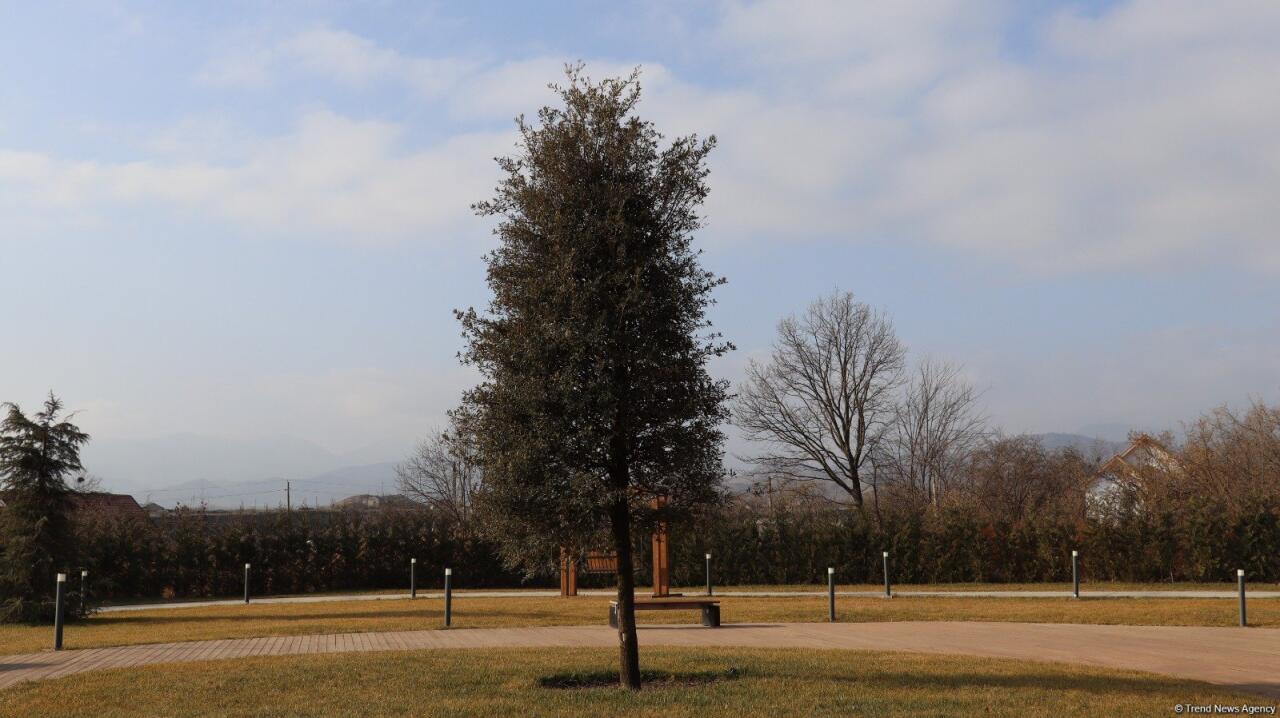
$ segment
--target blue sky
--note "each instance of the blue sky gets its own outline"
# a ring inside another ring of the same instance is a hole
[[[104,440],[183,433],[242,438],[294,435],[338,452],[377,443],[392,457],[441,419],[473,376],[454,359],[461,340],[450,310],[486,301],[481,255],[492,246],[488,224],[468,212],[497,179],[491,158],[513,146],[513,115],[535,112],[564,61],[585,60],[595,76],[644,67],[642,112],[668,134],[716,133],[721,143],[712,161],[710,225],[700,238],[709,267],[729,277],[713,319],[740,349],[713,368],[734,381],[748,358],[766,353],[776,320],[837,287],[889,311],[914,357],[933,356],[963,364],[995,424],[1010,432],[1173,428],[1214,405],[1280,396],[1280,72],[1280,5],[1272,2],[967,3],[906,1],[894,3],[554,3],[185,3],[157,9],[150,3],[0,3],[0,276],[4,276],[0,399],[33,404],[50,388],[63,395],[87,430]]]

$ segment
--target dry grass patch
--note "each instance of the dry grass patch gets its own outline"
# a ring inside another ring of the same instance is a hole
[[[642,651],[645,668],[670,674],[705,675],[737,670],[735,679],[698,683],[674,681],[633,695],[617,689],[555,690],[539,687],[539,678],[555,672],[599,673],[613,668],[617,651],[602,649],[486,649],[258,658],[116,670],[30,684],[0,692],[0,716],[143,716],[353,716],[642,715],[709,718],[755,715],[845,716],[850,715],[952,716],[956,715],[1029,716],[1171,715],[1175,703],[1267,704],[1271,702],[1207,685],[1140,673],[1044,663],[895,653],[742,649],[690,649],[655,648]]]
[[[65,647],[80,648],[211,639],[359,632],[437,629],[444,623],[441,599],[362,601],[290,604],[256,604],[106,613],[66,627]],[[838,620],[847,622],[866,621],[949,620],[1152,625],[1233,626],[1237,622],[1236,603],[1229,599],[1137,599],[985,598],[957,596],[952,597],[838,598]],[[458,595],[453,603],[453,625],[458,628],[605,624],[608,597],[584,596],[570,599],[537,597],[482,598]],[[724,623],[813,622],[826,620],[826,598],[811,596],[721,597]],[[0,626],[0,654],[27,653],[50,647],[53,629],[43,626]],[[1249,604],[1250,623],[1256,626],[1280,626],[1280,600],[1258,599]],[[637,615],[640,624],[697,623],[698,613],[690,612],[643,612]]]

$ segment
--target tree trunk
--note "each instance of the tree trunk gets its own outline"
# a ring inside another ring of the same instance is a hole
[[[641,684],[637,635],[635,620],[635,588],[633,558],[630,531],[630,509],[624,497],[614,504],[611,518],[617,561],[617,578],[618,624],[620,659],[619,681],[622,686],[631,690],[640,690]]]

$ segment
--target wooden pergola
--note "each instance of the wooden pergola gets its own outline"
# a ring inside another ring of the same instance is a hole
[[[663,597],[670,596],[670,569],[668,528],[665,520],[657,523],[651,537],[652,545],[652,584],[654,597]],[[569,551],[562,547],[559,564],[560,574],[560,596],[565,597],[577,596],[577,587],[578,561],[572,557]],[[594,552],[585,555],[586,564],[585,571],[589,574],[617,573],[617,555],[612,552]],[[655,509],[660,508],[667,502],[663,496],[653,499],[652,504]]]

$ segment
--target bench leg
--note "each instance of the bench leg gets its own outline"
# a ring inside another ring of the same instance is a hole
[[[609,608],[609,619],[608,617],[609,626],[615,629],[618,629],[618,615],[616,606],[611,605]]]
[[[701,610],[701,621],[703,626],[708,627],[720,627],[720,611],[719,606],[708,606],[703,606]]]

